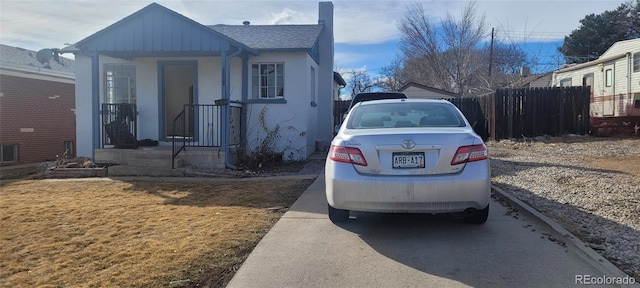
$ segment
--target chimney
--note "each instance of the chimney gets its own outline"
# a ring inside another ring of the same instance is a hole
[[[246,20],[241,23],[245,26],[249,26],[250,25],[250,21],[246,21]]]
[[[333,122],[333,77],[334,55],[334,38],[333,17],[334,7],[331,1],[319,2],[318,25],[323,27],[318,39],[319,45],[318,53],[317,88],[317,105],[318,111],[323,111],[317,114],[317,122],[316,138],[323,139],[332,139],[334,129]]]
[[[528,67],[521,67],[520,70],[520,76],[522,77],[526,77],[530,75],[530,68]]]

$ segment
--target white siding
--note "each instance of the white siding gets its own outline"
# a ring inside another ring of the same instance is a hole
[[[74,64],[76,77],[75,93],[76,121],[76,152],[77,156],[93,157],[93,147],[92,140],[93,136],[92,109],[92,100],[91,85],[92,81],[91,76],[91,58],[80,55],[76,55]]]

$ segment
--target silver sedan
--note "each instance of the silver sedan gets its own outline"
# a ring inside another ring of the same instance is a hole
[[[450,102],[441,100],[407,99],[364,101],[350,111],[332,143],[325,165],[326,193],[329,217],[333,223],[347,221],[350,211],[380,212],[387,213],[461,213],[467,222],[479,224],[486,222],[489,210],[490,186],[490,171],[487,148],[460,111]]]

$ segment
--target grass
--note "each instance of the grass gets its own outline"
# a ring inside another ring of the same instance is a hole
[[[156,287],[224,287],[253,248],[286,210],[267,209],[276,206],[290,206],[313,180],[264,180],[235,182],[91,181],[19,181],[4,183],[0,188],[0,287]]]

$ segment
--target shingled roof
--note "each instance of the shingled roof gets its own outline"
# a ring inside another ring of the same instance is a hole
[[[61,63],[56,62],[52,57],[48,63],[42,64],[36,59],[36,51],[29,50],[22,48],[0,44],[0,65],[3,67],[10,67],[18,69],[49,69],[50,72],[74,73],[74,60],[62,57],[59,58]]]
[[[317,41],[323,26],[321,25],[224,25],[220,24],[218,25],[210,25],[208,27],[254,49],[311,49]]]

